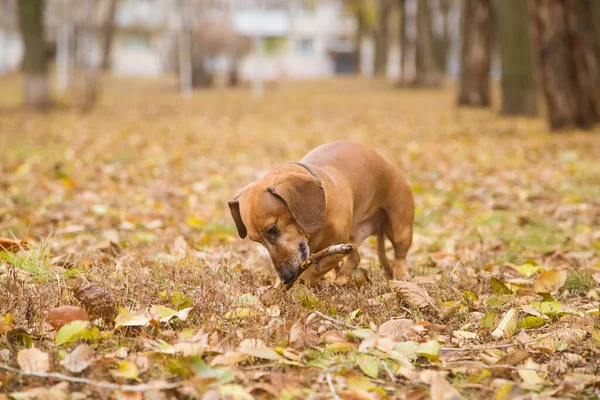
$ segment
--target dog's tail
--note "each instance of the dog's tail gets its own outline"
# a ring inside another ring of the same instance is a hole
[[[379,260],[389,278],[393,278],[393,270],[391,265],[387,257],[385,247],[385,236],[382,228],[377,235],[377,251]]]

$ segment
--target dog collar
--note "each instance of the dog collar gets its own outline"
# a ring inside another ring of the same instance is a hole
[[[301,166],[311,173],[311,175],[317,179],[319,179],[318,175],[315,172],[311,167],[304,163],[300,162],[290,162],[287,164],[296,164]]]

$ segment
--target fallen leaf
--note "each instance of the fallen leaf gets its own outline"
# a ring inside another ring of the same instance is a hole
[[[554,293],[558,291],[565,284],[567,276],[567,271],[565,270],[558,271],[554,270],[544,271],[535,281],[534,284],[534,290],[538,293]]]
[[[420,343],[417,350],[417,354],[426,358],[431,361],[435,361],[439,358],[440,348],[439,343],[435,340],[431,340],[424,343]]]
[[[220,365],[227,366],[232,366],[237,364],[243,361],[249,356],[240,352],[232,351],[225,354],[221,354],[214,357],[209,364],[211,367]]]
[[[440,372],[434,371],[431,380],[431,400],[460,400],[463,398],[456,389],[448,382],[446,378],[447,372]]]
[[[187,320],[189,314],[193,308],[193,307],[184,308],[184,309],[177,311],[165,306],[155,305],[150,308],[149,312],[151,317],[156,321],[163,323],[167,323],[173,318],[178,318],[183,321]]]
[[[27,241],[25,239],[21,240],[17,240],[1,237],[0,238],[0,251],[9,251],[15,253],[22,249],[24,250],[28,249]]]
[[[354,343],[346,342],[337,342],[335,343],[329,344],[325,347],[325,351],[330,352],[348,352],[353,351],[356,349],[356,345]]]
[[[26,372],[39,373],[45,373],[49,371],[50,367],[49,355],[46,353],[36,348],[29,348],[27,349],[20,350],[17,356],[17,362],[21,369]]]
[[[115,320],[115,329],[125,326],[131,327],[136,326],[146,326],[150,323],[150,318],[146,316],[142,315],[138,315],[132,314],[128,309],[122,308],[119,313]]]
[[[305,324],[305,319],[300,317],[293,325],[290,330],[289,337],[289,342],[292,348],[298,349],[304,347],[304,338],[305,334],[304,330]]]
[[[48,311],[46,321],[49,324],[55,329],[59,329],[64,325],[76,320],[83,321],[87,321],[89,320],[87,312],[81,308],[73,306],[61,306],[63,307],[54,308]]]
[[[527,276],[525,277],[530,277],[538,272],[543,270],[543,267],[539,266],[534,266],[534,265],[530,263],[526,263],[518,266],[514,265],[509,265],[509,267],[513,269],[522,275]]]
[[[67,400],[71,398],[68,393],[69,391],[69,382],[61,382],[53,386],[47,387],[41,387],[29,389],[25,391],[19,392],[11,392],[10,397],[14,400]]]
[[[253,339],[244,339],[240,344],[238,351],[241,353],[257,358],[265,359],[270,360],[280,360],[281,356],[272,349],[266,346],[261,340]]]
[[[72,373],[79,373],[83,371],[89,367],[93,360],[93,352],[90,346],[86,344],[81,344],[75,348],[72,352],[68,354],[66,358],[61,361],[60,364],[62,366]]]
[[[536,372],[531,369],[540,369],[540,365],[536,364],[532,359],[533,358],[528,358],[523,367],[528,369],[519,369],[517,372],[529,390],[535,390],[544,385],[545,379]]]
[[[120,378],[130,380],[138,380],[139,374],[139,370],[136,363],[126,360],[117,363],[119,369],[114,369],[110,370],[111,375],[115,378]]]
[[[399,297],[406,301],[410,305],[417,308],[422,308],[430,306],[436,310],[435,302],[429,295],[426,291],[417,285],[411,282],[401,281],[390,281],[390,286],[398,293]]]
[[[345,389],[338,393],[339,398],[343,400],[376,400],[377,398],[374,393],[369,392],[365,390],[355,389]]]
[[[364,354],[359,354],[357,357],[357,362],[361,370],[368,376],[375,379],[378,377],[379,365],[380,360],[376,357],[370,355]]]
[[[377,333],[380,337],[389,337],[397,341],[402,341],[420,338],[420,333],[424,332],[425,328],[419,325],[416,325],[411,319],[393,319],[384,323],[378,328]]]
[[[514,308],[507,311],[500,322],[495,330],[490,334],[497,339],[502,338],[510,338],[516,333],[518,324],[518,311]]]
[[[89,321],[76,320],[62,326],[58,331],[55,340],[56,345],[61,345],[77,339],[77,335],[81,334],[84,331],[89,327]]]

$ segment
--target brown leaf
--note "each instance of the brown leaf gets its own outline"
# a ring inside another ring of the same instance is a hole
[[[429,295],[426,291],[417,285],[411,282],[401,281],[390,281],[391,287],[397,292],[400,297],[412,306],[418,308],[422,308],[430,306],[436,309],[435,302]]]
[[[374,400],[377,398],[371,393],[365,390],[350,389],[346,389],[338,393],[339,397],[344,400]]]
[[[60,363],[64,368],[73,373],[79,373],[83,371],[88,368],[93,360],[93,352],[90,346],[86,344],[82,344],[77,347],[64,359]]]
[[[20,240],[15,240],[7,238],[1,237],[0,238],[0,251],[9,251],[15,253],[22,249],[26,250],[28,247],[26,239]]]
[[[84,284],[74,288],[74,296],[78,299],[91,315],[99,317],[106,321],[113,321],[117,315],[116,301],[112,293],[94,284]]]
[[[89,320],[87,312],[81,308],[73,306],[61,306],[63,307],[54,308],[48,311],[46,322],[52,326],[56,330],[57,330],[64,325],[76,320],[88,321]]]
[[[431,379],[431,400],[460,400],[463,398],[459,393],[446,379],[447,372],[437,372],[433,372]]]
[[[290,330],[289,337],[289,342],[292,348],[298,349],[304,347],[304,338],[305,334],[304,330],[305,326],[305,319],[300,317],[293,325]]]
[[[534,288],[537,293],[553,293],[558,291],[565,284],[567,276],[567,272],[564,270],[560,271],[552,270],[543,272],[535,281],[534,284]]]
[[[57,400],[65,400],[70,399],[70,396],[67,394],[69,390],[69,382],[61,382],[51,387],[40,387],[34,388],[21,392],[15,392],[11,393],[11,397],[15,399]]]
[[[50,367],[49,357],[48,354],[42,351],[35,348],[30,348],[19,351],[17,358],[17,362],[23,371],[27,372],[40,373],[44,373],[49,371]]]
[[[397,341],[413,340],[419,338],[421,332],[425,331],[424,327],[417,325],[410,319],[393,319],[382,324],[377,331],[377,335],[381,337],[389,337]]]

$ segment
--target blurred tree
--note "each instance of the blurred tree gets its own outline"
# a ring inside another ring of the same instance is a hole
[[[416,52],[416,74],[414,84],[420,86],[434,87],[441,85],[442,72],[436,59],[435,54],[435,38],[433,32],[431,8],[428,0],[417,0],[417,29]]]
[[[547,107],[550,126],[553,130],[571,126],[585,129],[590,128],[600,120],[600,72],[597,52],[598,46],[596,33],[594,28],[593,5],[598,0],[532,0],[534,20],[536,53],[539,64],[542,86]]]
[[[102,31],[102,47],[103,45],[102,53],[101,68],[105,70],[110,69],[110,60],[112,44],[115,31],[115,19],[117,7],[117,0],[108,0],[108,10],[106,18],[103,25],[101,29]]]
[[[491,0],[464,0],[462,4],[461,25],[462,46],[461,53],[461,64],[458,105],[481,106],[485,107],[490,105],[490,80],[492,36],[492,15]]]
[[[405,68],[408,42],[407,37],[407,21],[406,0],[398,0],[398,7],[400,11],[399,32],[400,58],[400,74],[399,79],[401,83],[406,81],[406,72]]]
[[[44,0],[18,0],[18,6],[19,22],[24,45],[24,54],[22,66],[24,74],[23,84],[24,92],[24,102],[26,106],[34,108],[43,108],[48,107],[51,103],[48,82],[48,73],[46,48],[44,38],[44,31],[42,18],[43,14]]]
[[[374,71],[376,75],[381,75],[385,74],[388,60],[389,40],[389,18],[393,5],[392,0],[379,0],[376,6],[378,10],[377,24],[374,30],[375,46],[375,50]]]
[[[434,54],[439,67],[442,72],[445,72],[447,68],[449,52],[451,41],[449,25],[450,5],[450,0],[438,0],[437,5],[439,14],[441,18],[441,35],[434,35],[434,43],[435,49]]]
[[[524,115],[533,116],[537,114],[537,96],[535,84],[533,57],[529,21],[529,12],[527,2],[520,0],[500,0],[498,4],[500,53],[502,72],[501,77],[502,99],[502,113],[509,115]]]

